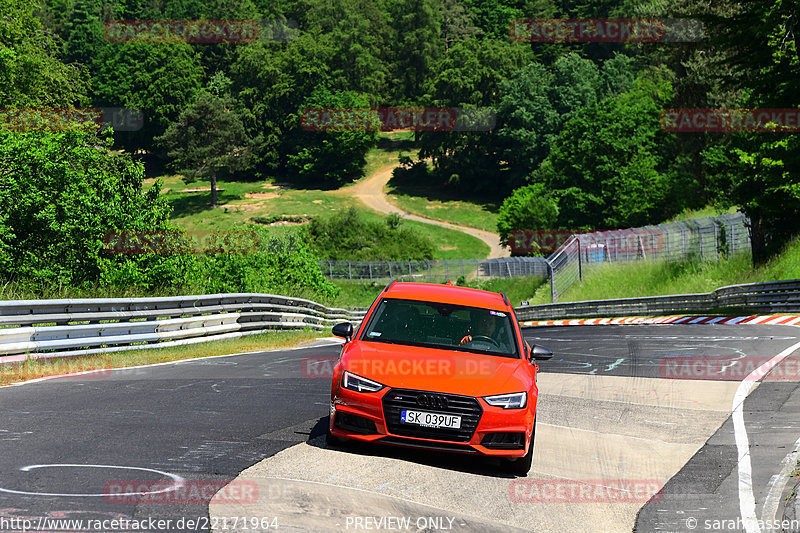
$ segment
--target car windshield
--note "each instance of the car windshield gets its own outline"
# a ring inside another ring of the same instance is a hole
[[[361,338],[367,341],[422,346],[511,357],[519,357],[510,314],[504,312],[479,308],[440,303],[386,298],[380,302]]]

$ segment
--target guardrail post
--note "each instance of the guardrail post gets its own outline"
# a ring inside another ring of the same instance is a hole
[[[371,283],[373,281],[372,270],[372,263],[368,261],[369,273]]]
[[[348,262],[349,280],[352,281],[352,264],[349,260]]]
[[[719,234],[717,225],[716,221],[712,218],[711,219],[714,229],[714,241],[715,245],[714,247],[715,251],[716,261],[719,262]]]
[[[332,282],[333,277],[332,270],[332,265],[331,261],[328,261],[329,265],[329,277]]]
[[[387,263],[389,271],[389,278],[390,282],[393,278],[393,275],[391,265],[391,261],[387,261]]]
[[[579,281],[582,281],[582,268],[581,247],[581,243],[580,238],[577,238],[576,241],[577,245],[578,267],[578,273]]]
[[[669,236],[669,232],[667,229],[665,232],[664,230],[665,242],[667,259],[669,262],[670,255]]]
[[[547,260],[548,273],[550,278],[551,298],[551,303],[555,303],[556,299],[555,295],[554,278],[554,271],[551,263]]]

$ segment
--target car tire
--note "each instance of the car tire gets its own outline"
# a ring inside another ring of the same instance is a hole
[[[508,460],[507,465],[508,472],[520,477],[525,477],[531,469],[534,452],[534,445],[536,425],[536,418],[534,421],[529,449],[525,456]]]

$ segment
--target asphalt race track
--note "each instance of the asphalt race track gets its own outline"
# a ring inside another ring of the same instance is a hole
[[[536,454],[528,478],[515,478],[501,471],[493,460],[357,445],[328,448],[324,441],[330,386],[324,368],[338,354],[339,346],[328,344],[301,349],[213,358],[48,380],[0,389],[0,531],[38,531],[440,531],[752,531],[758,520],[782,518],[785,496],[797,480],[785,466],[800,443],[800,398],[797,357],[790,354],[743,400],[742,373],[714,374],[755,360],[759,365],[800,342],[800,329],[783,326],[678,326],[603,326],[526,328],[528,341],[550,347],[557,356],[540,364]],[[235,479],[211,504],[194,496],[212,487],[214,492]],[[126,487],[152,486],[150,495],[124,498]],[[159,490],[176,485],[196,489],[177,496]],[[749,486],[743,483],[742,470],[750,471]],[[714,364],[686,366],[688,360]],[[85,522],[65,524],[66,518]]]

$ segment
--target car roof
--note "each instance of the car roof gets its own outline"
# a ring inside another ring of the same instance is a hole
[[[506,304],[502,296],[497,293],[478,289],[441,284],[414,282],[393,282],[381,296],[383,297],[443,303],[507,311],[510,306]]]

